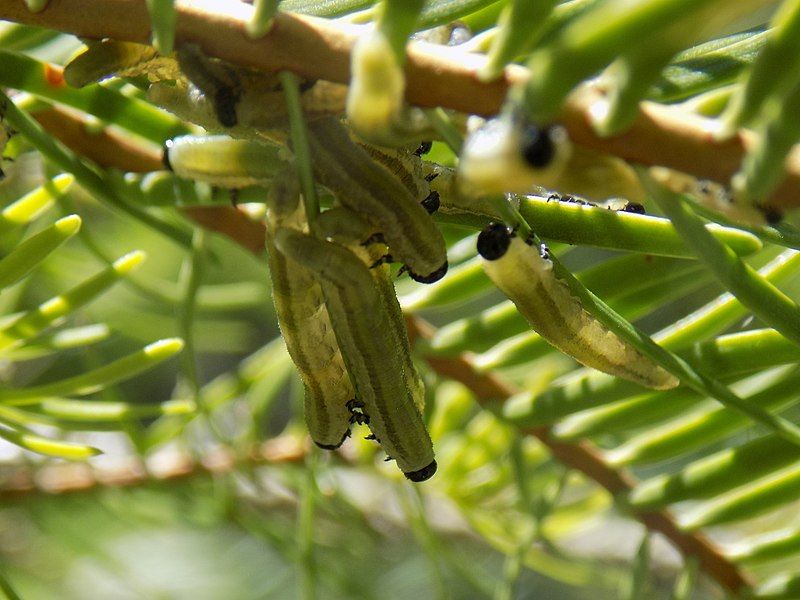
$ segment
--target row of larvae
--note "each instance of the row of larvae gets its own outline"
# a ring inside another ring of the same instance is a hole
[[[406,170],[420,161],[403,161],[405,154],[358,146],[339,122],[332,119],[310,123],[310,142],[317,180],[335,195],[338,204],[317,216],[312,234],[300,198],[290,158],[284,147],[218,136],[178,138],[167,145],[164,162],[180,176],[234,188],[256,184],[271,184],[267,206],[267,245],[276,313],[289,352],[298,369],[305,388],[305,416],[312,439],[322,448],[333,449],[345,442],[353,422],[366,423],[389,457],[393,458],[408,479],[423,482],[436,471],[432,444],[423,420],[424,386],[411,358],[411,348],[387,262],[398,258],[412,278],[424,282],[437,281],[447,270],[445,243],[426,209],[437,205],[420,170],[413,172]]]
[[[354,141],[343,124],[335,116],[309,121],[309,141],[315,179],[336,197],[337,201],[368,221],[389,247],[391,261],[401,262],[411,278],[422,283],[432,283],[444,277],[448,267],[445,242],[429,213],[438,209],[437,194],[432,191],[422,172],[421,161],[408,150],[383,150]],[[187,136],[168,141],[164,155],[165,166],[181,177],[224,187],[239,188],[251,185],[268,185],[274,175],[291,161],[291,152],[283,145],[230,138],[226,136]]]
[[[312,439],[322,448],[335,449],[347,438],[352,422],[366,422],[376,439],[409,480],[419,482],[430,478],[437,469],[431,440],[423,420],[424,386],[412,361],[409,341],[387,265],[378,260],[386,253],[386,246],[379,242],[363,243],[373,237],[370,225],[344,206],[334,207],[322,213],[317,222],[318,236],[310,234],[295,182],[278,177],[272,187],[267,216],[268,229],[267,244],[275,307],[282,333],[303,381],[305,390],[305,417]]]

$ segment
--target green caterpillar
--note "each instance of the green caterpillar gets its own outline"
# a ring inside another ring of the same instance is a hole
[[[294,177],[277,176],[269,193],[266,238],[273,299],[280,328],[290,355],[298,369],[305,390],[304,403],[305,420],[312,439],[320,447],[331,450],[339,447],[350,434],[351,414],[348,406],[355,396],[353,386],[331,325],[322,290],[313,272],[295,261],[288,259],[274,246],[274,235],[279,228],[289,228],[299,231],[305,230],[307,226],[303,207],[299,200],[297,183]]]
[[[431,440],[405,375],[400,355],[402,351],[393,335],[386,335],[392,328],[382,297],[368,268],[361,259],[348,249],[336,243],[319,239],[288,228],[279,228],[275,234],[275,244],[287,257],[313,271],[321,281],[331,322],[356,391],[357,400],[367,418],[370,429],[409,480],[417,482],[430,478],[437,469]]]
[[[283,169],[291,158],[291,152],[286,148],[276,144],[237,139],[222,135],[214,136],[183,136],[167,141],[164,149],[163,160],[166,167],[180,177],[187,179],[206,182],[218,186],[235,189],[252,185],[266,185],[277,173]]]
[[[377,242],[363,244],[372,237],[374,232],[368,223],[351,210],[341,206],[337,206],[322,213],[317,220],[318,229],[321,235],[344,246],[358,256],[366,266],[371,266],[370,271],[380,296],[384,310],[388,317],[390,328],[387,333],[393,338],[393,344],[400,349],[398,356],[402,363],[403,372],[414,403],[421,414],[424,410],[425,396],[425,386],[413,362],[410,344],[402,312],[391,277],[389,266],[381,262],[381,258],[386,254],[387,248],[384,244]]]
[[[607,373],[624,378],[650,388],[669,389],[679,385],[678,379],[625,342],[585,310],[578,299],[572,295],[567,285],[557,278],[546,246],[538,248],[519,238],[508,226],[492,223],[481,232],[478,239],[478,251],[484,260],[484,270],[490,278],[517,307],[536,332],[551,344],[583,364]]]
[[[320,183],[332,191],[341,203],[364,217],[384,236],[393,259],[404,262],[413,280],[431,284],[444,276],[448,267],[445,242],[440,232],[419,200],[411,195],[408,188],[387,169],[374,163],[367,152],[352,141],[346,130],[336,119],[328,118],[309,122],[310,143],[316,177]]]

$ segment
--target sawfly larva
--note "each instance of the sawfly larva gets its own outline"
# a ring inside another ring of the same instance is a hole
[[[478,251],[484,260],[484,269],[488,276],[513,303],[537,333],[554,346],[585,365],[653,389],[669,389],[678,385],[678,379],[621,339],[585,310],[579,299],[573,296],[566,284],[556,277],[546,246],[536,247],[523,240],[505,225],[492,223],[481,232],[478,239]]]
[[[299,200],[298,186],[294,177],[282,174],[277,176],[269,192],[266,239],[273,300],[280,328],[290,355],[297,368],[304,387],[304,408],[305,420],[312,440],[320,447],[331,450],[339,447],[350,434],[351,413],[348,407],[355,395],[352,383],[344,363],[329,317],[321,287],[312,271],[284,256],[274,245],[273,237],[278,226],[304,231],[307,227],[304,209]]]
[[[444,239],[427,211],[402,183],[385,168],[374,163],[368,153],[351,140],[346,130],[336,119],[328,118],[309,122],[310,144],[315,174],[319,182],[332,191],[340,203],[355,211],[369,221],[385,238],[393,259],[403,262],[414,280],[424,283],[435,282],[445,275],[448,266]]]
[[[317,220],[318,231],[321,235],[346,247],[362,260],[364,264],[371,267],[370,271],[381,298],[384,309],[388,317],[390,328],[388,332],[394,339],[394,343],[399,350],[398,356],[401,361],[407,385],[412,394],[414,403],[420,412],[424,411],[425,395],[424,383],[413,362],[410,344],[404,318],[391,277],[389,266],[381,261],[387,250],[386,246],[379,242],[370,242],[373,232],[369,224],[351,210],[341,206],[337,206],[322,213]]]
[[[284,167],[291,158],[291,153],[285,147],[264,142],[236,139],[221,135],[214,136],[182,136],[166,142],[163,156],[163,160],[166,167],[180,177],[228,188],[239,188],[254,185],[265,185]]]
[[[384,334],[392,329],[380,293],[368,268],[360,258],[343,246],[307,235],[291,229],[281,228],[275,233],[275,244],[287,257],[313,271],[320,279],[332,325],[355,389],[357,401],[368,419],[369,427],[389,456],[397,461],[398,466],[409,480],[417,482],[430,478],[437,469],[432,443],[419,410],[413,400],[413,392],[408,385],[399,356],[401,350],[393,336]]]

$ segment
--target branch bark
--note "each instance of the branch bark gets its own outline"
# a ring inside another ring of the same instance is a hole
[[[201,46],[205,53],[238,64],[268,71],[291,70],[304,77],[345,83],[349,82],[349,53],[363,26],[287,13],[279,13],[270,32],[258,40],[249,39],[244,26],[254,11],[251,5],[231,0],[185,0],[177,3],[176,42],[192,42]],[[650,102],[642,102],[639,116],[628,131],[610,138],[598,138],[589,125],[589,110],[598,93],[584,88],[573,94],[562,109],[561,120],[576,143],[644,165],[661,165],[725,184],[736,171],[753,137],[745,132],[723,143],[713,139],[707,118],[687,118],[686,113]],[[509,86],[527,78],[527,70],[516,66],[507,68],[500,80],[489,83],[480,82],[475,74],[484,57],[452,48],[417,42],[409,45],[406,69],[408,102],[421,106],[441,106],[472,114],[491,115],[500,109]],[[144,0],[52,0],[41,13],[30,13],[22,0],[0,0],[0,19],[41,26],[92,38],[106,37],[142,43],[150,42],[150,22]],[[794,151],[786,161],[786,178],[766,204],[782,209],[800,206],[800,151]]]

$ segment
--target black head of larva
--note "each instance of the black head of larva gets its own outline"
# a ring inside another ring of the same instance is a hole
[[[422,141],[419,146],[413,153],[413,154],[417,156],[421,156],[426,154],[430,152],[432,148],[432,141]]]
[[[498,223],[490,223],[487,227],[482,230],[478,237],[477,244],[478,253],[485,259],[491,261],[496,260],[503,257],[511,244],[511,240],[514,235],[513,230],[504,224]]]
[[[552,128],[548,127],[544,128],[531,124],[523,128],[520,141],[520,152],[523,158],[528,165],[534,168],[543,168],[549,166],[555,155],[555,144],[552,138]]]
[[[162,163],[167,170],[173,171],[169,156],[170,151],[174,144],[173,140],[167,140],[164,144],[163,148],[162,157]]]
[[[629,202],[621,209],[623,212],[627,212],[637,214],[642,214],[642,215],[646,214],[645,208],[642,204],[633,202]]]
[[[421,482],[426,480],[433,476],[437,469],[437,464],[434,459],[431,463],[419,470],[411,472],[403,472],[406,478],[413,482]]]
[[[428,284],[433,283],[441,279],[445,275],[448,270],[448,263],[446,260],[443,265],[428,275],[420,275],[412,271],[411,269],[407,269],[409,276],[416,282]]]

